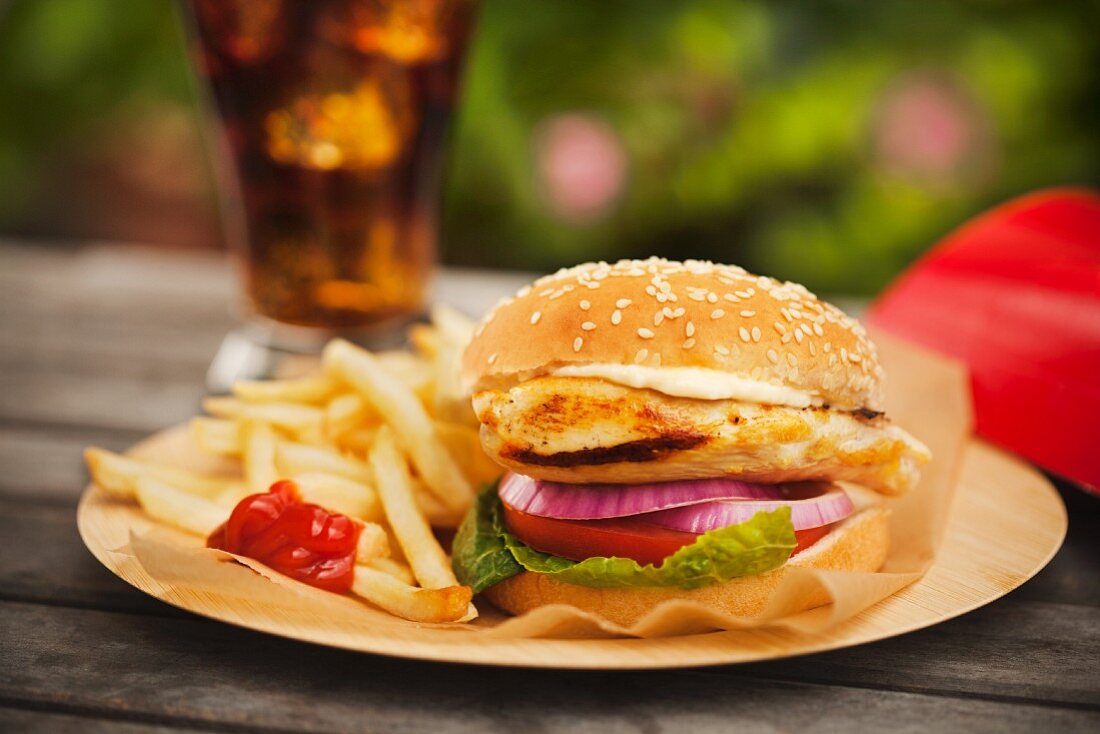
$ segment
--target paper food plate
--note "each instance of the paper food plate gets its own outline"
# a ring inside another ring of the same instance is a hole
[[[973,440],[965,449],[957,488],[936,561],[921,579],[836,626],[817,632],[762,628],[656,638],[578,639],[492,637],[457,625],[422,625],[397,619],[351,599],[310,589],[332,605],[332,614],[298,613],[293,604],[257,603],[267,587],[277,586],[240,565],[220,563],[221,572],[237,576],[218,580],[218,588],[239,583],[240,594],[229,596],[189,585],[154,580],[128,548],[132,532],[171,544],[200,545],[202,540],[151,521],[134,503],[114,498],[92,484],[85,491],[78,509],[78,527],[86,546],[108,569],[140,590],[177,607],[221,621],[298,640],[371,653],[430,660],[529,667],[615,669],[668,668],[756,661],[823,651],[878,640],[939,623],[997,599],[1036,574],[1057,551],[1065,535],[1067,520],[1064,504],[1051,484],[1026,464],[982,442]],[[189,443],[186,430],[180,427],[156,435],[139,445],[133,453],[149,459],[178,464],[204,460]],[[505,619],[483,604],[482,625],[492,625]]]

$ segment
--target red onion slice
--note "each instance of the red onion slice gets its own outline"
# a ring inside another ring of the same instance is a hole
[[[721,500],[769,501],[782,504],[805,495],[809,491],[819,493],[824,492],[825,483],[794,483],[787,485],[761,485],[725,478],[678,481],[635,485],[567,484],[543,481],[509,472],[500,483],[499,492],[501,499],[513,507],[528,514],[561,519],[586,520],[626,517]]]
[[[810,498],[782,501],[766,500],[714,501],[654,512],[639,516],[636,519],[677,530],[700,534],[746,521],[758,512],[771,511],[785,506],[790,508],[792,525],[796,531],[810,529],[837,522],[851,515],[854,510],[852,502],[843,489],[836,485],[827,485],[828,489]]]

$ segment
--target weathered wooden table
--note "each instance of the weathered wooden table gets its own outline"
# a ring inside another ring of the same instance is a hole
[[[231,627],[187,614],[142,595],[103,569],[82,546],[75,527],[75,502],[86,480],[80,453],[90,443],[120,450],[158,428],[180,422],[196,412],[209,360],[232,322],[227,305],[235,290],[231,275],[219,258],[114,247],[45,248],[9,243],[0,246],[0,731],[409,731],[663,731],[939,730],[954,731],[1100,731],[1100,502],[1065,484],[1059,487],[1070,510],[1067,545],[1037,578],[995,604],[937,627],[863,647],[769,663],[671,672],[595,673],[492,669],[396,660],[311,646]],[[451,272],[442,281],[440,298],[478,312],[515,284],[514,276]]]

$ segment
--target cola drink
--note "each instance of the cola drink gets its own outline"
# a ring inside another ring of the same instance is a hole
[[[437,213],[448,124],[455,102],[458,77],[475,12],[473,0],[182,0],[194,62],[209,99],[224,220],[231,247],[240,255],[248,310],[255,316],[283,324],[334,330],[376,329],[404,323],[422,310],[437,249]]]

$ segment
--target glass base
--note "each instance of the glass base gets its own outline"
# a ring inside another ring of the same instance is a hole
[[[224,338],[207,371],[206,378],[206,390],[212,394],[229,393],[234,382],[249,379],[267,379],[297,375],[316,367],[324,345],[334,338],[343,338],[373,350],[400,348],[407,342],[406,327],[413,322],[425,319],[423,314],[416,314],[362,330],[350,331],[336,331],[288,325],[264,319],[255,319],[228,333]]]

